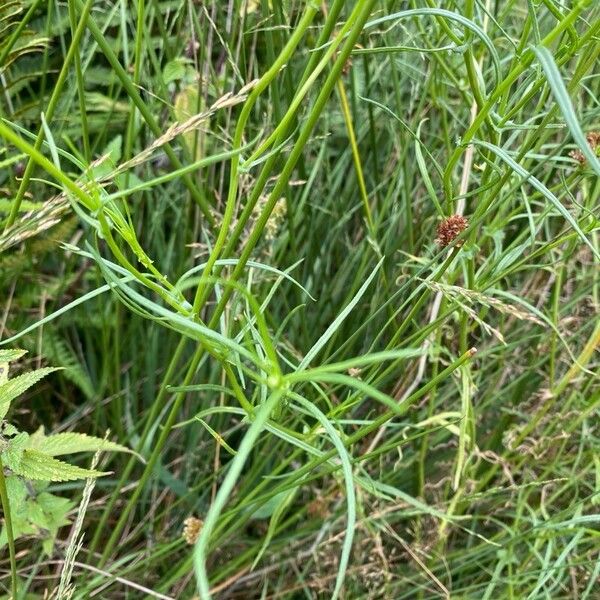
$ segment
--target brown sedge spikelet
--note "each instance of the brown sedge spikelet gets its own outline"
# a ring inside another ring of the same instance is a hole
[[[587,134],[586,138],[588,143],[592,149],[592,150],[596,151],[600,145],[600,131],[592,131]]]
[[[600,131],[592,131],[587,134],[586,137],[587,142],[591,149],[596,153],[600,147]],[[580,166],[584,165],[587,161],[586,157],[580,149],[576,149],[569,152],[568,155],[579,163]]]
[[[446,247],[455,240],[458,235],[464,231],[468,226],[468,220],[461,215],[452,215],[440,223],[437,228],[437,232],[436,243],[442,247]],[[461,241],[457,245],[458,246],[462,245]]]
[[[585,155],[579,150],[573,150],[569,152],[569,156],[575,160],[581,165],[585,164],[586,160]]]
[[[201,531],[203,525],[203,521],[193,516],[190,516],[184,520],[183,536],[187,544],[191,545],[195,544],[198,538]]]

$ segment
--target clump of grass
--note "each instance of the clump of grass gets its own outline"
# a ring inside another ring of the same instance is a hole
[[[117,454],[106,459],[113,474],[84,491],[83,546],[57,544],[52,561],[69,557],[72,597],[189,597],[560,598],[593,598],[599,573],[597,536],[598,423],[599,261],[598,72],[600,9],[595,3],[441,2],[408,3],[336,0],[330,3],[269,1],[100,3],[78,0],[64,4],[19,0],[0,8],[0,257],[1,345],[28,348],[38,369],[44,362],[65,369],[12,410],[20,425],[113,434],[116,441],[139,452],[146,464]],[[17,540],[19,593],[39,597],[60,585],[55,564],[41,558],[43,534]],[[81,488],[52,483],[48,491],[79,496]]]

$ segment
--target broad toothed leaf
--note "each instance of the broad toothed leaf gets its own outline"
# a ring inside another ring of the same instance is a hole
[[[24,350],[12,349],[14,350],[0,350],[0,385],[4,384],[8,379],[9,366],[9,362],[16,360],[22,356],[27,352]]]
[[[56,368],[44,368],[26,373],[4,382],[0,386],[0,419],[5,417],[9,409],[11,402],[17,397],[23,393],[30,387],[47,375],[57,370]]]
[[[11,362],[16,360],[20,358],[28,352],[26,350],[16,349],[0,349],[0,363]]]
[[[27,449],[23,451],[19,461],[15,464],[16,468],[10,467],[14,473],[31,480],[37,480],[58,482],[102,476],[108,474],[94,470],[84,469],[64,462],[33,449]]]
[[[23,456],[23,454],[29,443],[29,435],[25,432],[20,432],[11,439],[5,442],[5,446],[2,452],[2,457],[4,464],[14,472],[17,473],[20,467]]]
[[[50,456],[57,456],[81,452],[109,451],[118,452],[133,452],[126,447],[100,438],[72,432],[61,433],[48,436],[44,436],[42,431],[38,430],[31,438],[30,447]]]

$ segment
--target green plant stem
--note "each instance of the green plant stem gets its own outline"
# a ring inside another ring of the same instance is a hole
[[[535,54],[531,49],[527,49],[520,58],[518,62],[504,80],[498,84],[486,102],[480,109],[474,121],[464,134],[460,145],[456,147],[449,159],[444,174],[444,190],[447,202],[451,205],[453,200],[452,183],[452,173],[460,157],[490,113],[495,103],[502,98],[505,93],[534,60]],[[548,33],[541,42],[542,46],[547,47],[551,45],[562,32],[571,26],[591,0],[584,0],[576,5],[567,16]]]
[[[240,117],[237,124],[233,142],[233,150],[240,148],[242,144],[243,131],[251,111],[259,96],[275,78],[281,69],[289,60],[315,16],[317,11],[313,5],[308,6],[298,26],[276,60],[271,67],[259,81],[244,104]],[[229,228],[234,215],[237,200],[238,180],[239,154],[236,153],[232,158],[231,164],[228,196],[218,237],[204,269],[203,277],[211,276],[215,262],[219,257],[229,234]],[[194,301],[193,309],[196,314],[207,298],[208,292],[204,284],[200,284],[197,289]]]
[[[143,101],[134,85],[98,26],[92,17],[88,17],[87,26],[95,40],[118,77],[125,90],[136,106],[152,132],[157,138],[162,135],[163,131],[147,106]],[[215,226],[214,217],[206,200],[189,175],[185,174],[182,178],[184,183],[193,199],[199,206],[204,216],[211,227]],[[183,166],[168,142],[164,147],[165,152],[174,168],[179,170]],[[81,11],[83,6],[82,0],[73,0]]]
[[[187,342],[186,337],[181,337],[172,356],[158,393],[152,405],[144,426],[137,449],[140,454],[142,453],[146,444],[150,432],[158,416],[159,412],[163,409],[169,386],[173,380],[178,365],[180,361]],[[114,507],[119,497],[118,492],[123,486],[127,480],[137,462],[137,460],[132,456],[121,473],[120,477],[115,489],[116,491],[111,495],[98,524],[95,530],[94,535],[90,544],[90,554],[95,551],[102,536],[105,533],[108,520],[113,514]]]
[[[13,600],[17,600],[17,574],[16,557],[14,539],[11,516],[10,505],[7,490],[3,463],[0,456],[0,498],[4,515],[5,524],[7,535],[7,540],[9,551],[11,574],[11,588]]]
[[[272,210],[298,159],[338,78],[360,32],[369,15],[375,0],[366,0],[360,9],[351,31],[316,101],[312,111],[277,182],[237,265],[230,280],[235,282],[243,270]],[[180,392],[176,396],[162,431],[135,490],[125,506],[105,546],[100,562],[103,566],[112,551],[141,492],[149,478],[172,429],[185,396],[185,392]],[[183,384],[185,386],[191,383],[204,352],[203,348],[199,345],[191,360]],[[209,327],[214,328],[218,323],[221,315],[230,296],[232,287],[224,290],[223,295],[209,323]],[[195,302],[196,314],[202,308]]]
[[[79,23],[75,32],[68,52],[65,58],[60,72],[44,115],[46,122],[49,123],[53,120],[54,112],[60,99],[63,88],[65,84],[70,65],[78,51],[78,45],[85,29],[90,10],[94,0],[87,0],[85,6],[82,7]],[[29,184],[32,175],[35,162],[30,155],[16,196],[11,206],[11,210],[7,219],[5,227],[5,231],[13,225],[16,219]],[[40,126],[36,140],[33,146],[35,150],[39,152],[45,137],[43,127]]]
[[[79,99],[80,117],[82,130],[83,148],[84,157],[88,165],[91,161],[92,154],[90,146],[88,122],[85,99],[85,88],[81,63],[81,58],[78,45],[74,55],[74,61],[76,73],[78,98]],[[77,30],[77,22],[74,5],[70,2],[68,7],[72,35],[74,36]]]

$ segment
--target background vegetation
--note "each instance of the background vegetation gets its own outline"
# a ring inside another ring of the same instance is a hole
[[[128,598],[530,598],[597,598],[600,573],[598,383],[599,305],[599,106],[600,5],[590,0],[330,0],[238,0],[203,2],[192,0],[7,0],[0,6],[0,331],[2,347],[30,352],[11,366],[11,377],[42,366],[60,367],[14,402],[8,418],[25,431],[84,432],[122,444],[142,455],[104,453],[97,468],[112,474],[91,481],[29,485],[14,508],[29,525],[16,533],[16,567],[11,569],[6,545],[1,549],[0,584],[10,596],[12,569],[19,597]],[[65,499],[36,517],[18,512],[42,492]],[[75,589],[58,585],[66,555]],[[463,214],[469,226],[455,218],[457,238],[444,221]],[[87,469],[92,459],[80,454],[69,461]],[[79,529],[84,532],[82,548],[73,555]]]

